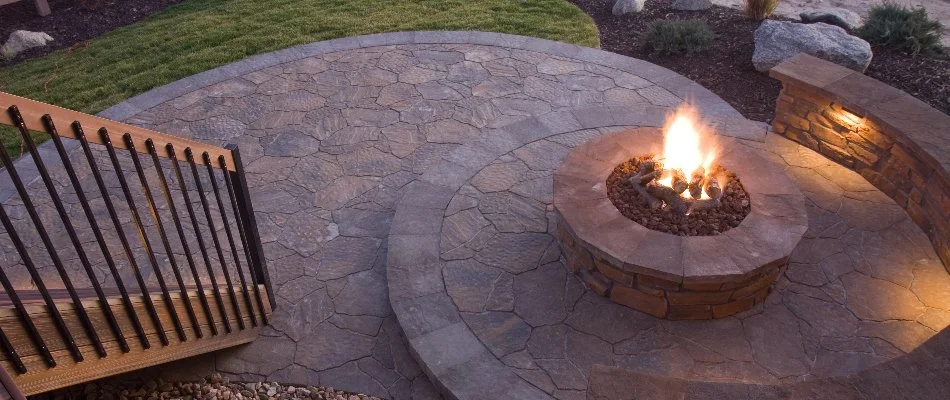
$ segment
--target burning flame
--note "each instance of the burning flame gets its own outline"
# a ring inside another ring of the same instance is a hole
[[[667,118],[663,128],[664,138],[663,160],[664,168],[668,171],[680,169],[688,180],[702,167],[704,178],[709,178],[712,164],[716,157],[718,148],[711,128],[703,123],[696,108],[684,103],[671,114]],[[672,187],[672,176],[666,175],[657,181],[661,184]],[[705,192],[700,197],[708,198]]]

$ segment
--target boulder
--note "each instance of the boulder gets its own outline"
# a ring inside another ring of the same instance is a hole
[[[0,55],[8,59],[11,59],[21,52],[31,48],[44,46],[50,41],[55,40],[50,36],[43,32],[34,32],[18,30],[11,33],[6,43],[0,49]]]
[[[644,6],[645,0],[616,0],[613,6],[612,10],[613,14],[618,16],[633,12],[638,12],[643,10]]]
[[[861,26],[863,23],[861,16],[855,12],[847,9],[836,7],[829,7],[811,11],[800,13],[800,18],[803,23],[816,23],[821,22],[841,27],[848,30],[853,30]]]
[[[755,32],[755,44],[752,61],[757,71],[766,72],[783,61],[799,53],[804,53],[827,60],[863,73],[870,63],[873,54],[869,43],[859,38],[850,35],[842,28],[824,23],[804,24],[769,20],[765,20]]]
[[[711,0],[675,0],[670,7],[676,10],[690,11],[694,11],[703,10],[711,8],[713,4]]]

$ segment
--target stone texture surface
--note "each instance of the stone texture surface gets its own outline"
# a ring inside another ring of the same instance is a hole
[[[780,170],[765,159],[741,150],[735,143],[725,140],[719,143],[720,152],[716,162],[741,177],[752,203],[753,215],[722,236],[679,237],[652,231],[625,217],[609,204],[604,183],[612,170],[609,166],[649,153],[660,147],[663,139],[659,128],[639,128],[605,134],[589,140],[566,155],[553,176],[554,186],[553,204],[558,228],[556,235],[564,260],[570,270],[598,294],[626,306],[666,319],[710,319],[727,317],[749,309],[763,301],[807,229],[805,198]],[[604,169],[602,160],[610,160]],[[527,146],[538,147],[536,141]]]
[[[950,360],[947,350],[950,343],[950,331],[944,330],[906,356],[880,364],[868,370],[858,371],[848,377],[777,384],[720,382],[714,381],[697,381],[659,376],[606,366],[596,366],[592,369],[588,398],[597,400],[639,398],[702,399],[719,398],[792,399],[839,398],[843,399],[868,398],[941,398],[946,393],[950,376],[945,368],[934,366],[945,366]]]
[[[803,24],[781,21],[765,20],[755,32],[755,46],[752,62],[757,70],[764,72],[799,53],[804,53],[825,59],[862,73],[868,66],[873,55],[870,45],[865,40],[849,35],[843,28],[823,23]]]
[[[799,15],[802,22],[807,23],[814,23],[821,22],[841,27],[848,30],[852,30],[860,27],[863,23],[862,17],[857,13],[851,10],[839,7],[828,7],[800,13]]]
[[[903,208],[913,221],[927,234],[945,265],[950,265],[950,225],[947,218],[950,207],[950,177],[948,157],[950,146],[943,134],[943,126],[950,126],[950,117],[905,94],[880,82],[816,58],[800,55],[773,70],[772,75],[784,83],[778,102],[773,127],[775,131],[820,153],[855,172],[830,173],[826,170],[820,170],[822,177],[855,190],[869,183],[881,191],[864,191],[846,197],[840,204],[839,214],[851,223],[859,223],[871,230],[878,230],[903,217],[896,207]],[[893,200],[881,199],[880,193]],[[905,271],[904,284],[909,273]],[[879,218],[869,218],[872,213]]]
[[[585,398],[600,364],[677,377],[770,383],[863,370],[878,376],[870,390],[890,381],[906,393],[924,393],[925,386],[903,385],[900,375],[937,379],[924,363],[909,369],[874,369],[871,365],[904,355],[950,324],[944,288],[921,280],[947,277],[921,230],[899,213],[882,225],[873,211],[837,215],[845,199],[856,199],[852,211],[889,204],[871,188],[810,150],[771,134],[747,145],[765,157],[809,172],[792,176],[808,197],[809,233],[821,255],[793,255],[792,263],[806,265],[794,278],[782,276],[770,301],[751,311],[720,321],[659,321],[591,294],[563,265],[553,239],[551,161],[538,152],[574,147],[619,125],[656,126],[683,87],[662,87],[677,75],[648,63],[596,50],[536,39],[479,32],[401,32],[316,43],[259,56],[158,88],[105,111],[103,116],[217,144],[233,140],[241,148],[278,304],[273,325],[253,344],[159,367],[149,373],[170,376],[218,371],[239,379],[313,383],[397,399],[438,398],[441,390],[462,398]],[[915,295],[922,304],[896,305],[874,317],[920,313],[915,320],[852,319],[837,310],[850,304],[848,291],[858,287]],[[530,247],[523,264],[505,263],[487,254],[502,243],[499,236]],[[445,231],[417,232],[468,209],[468,215],[456,218],[455,247],[440,247]],[[486,179],[494,191],[484,192],[474,185],[476,173],[493,164],[507,164],[503,179]],[[527,93],[536,77],[548,82],[554,92],[577,95],[564,104],[540,99],[548,90]],[[704,96],[699,108],[723,118],[739,115],[715,96]],[[17,224],[30,224],[5,182],[0,193]],[[16,257],[2,257],[4,271],[23,271]],[[639,91],[638,96],[610,97],[597,94],[621,89]],[[44,219],[55,214],[47,199],[36,199]],[[809,313],[818,300],[836,306],[826,313]],[[279,134],[302,144],[300,148],[268,140]],[[56,279],[48,260],[38,260],[50,282]],[[32,169],[25,157],[16,163],[28,180]],[[885,262],[865,255],[875,250],[893,256]],[[844,320],[847,335],[829,326]],[[312,240],[300,241],[294,232],[308,232]],[[13,254],[12,244],[2,241],[4,254]],[[693,83],[687,91],[709,93]]]
[[[438,297],[442,284],[440,263],[402,270],[402,276],[419,273],[426,277],[397,287],[432,295],[403,302],[388,302],[386,260],[397,263],[431,260],[440,250],[422,245],[428,231],[440,229],[442,212],[453,196],[437,186],[472,179],[471,167],[495,157],[490,152],[561,126],[526,123],[509,135],[498,135],[497,128],[546,113],[561,115],[563,123],[573,123],[572,107],[607,102],[604,92],[626,87],[670,93],[654,84],[673,74],[651,64],[595,50],[532,38],[476,32],[417,32],[339,39],[262,55],[160,87],[107,110],[103,116],[219,145],[230,142],[240,145],[277,301],[276,311],[260,342],[159,368],[155,373],[171,375],[183,370],[218,371],[243,380],[267,379],[322,384],[389,398],[426,398],[437,392],[410,354],[407,339],[462,321],[448,297]],[[488,234],[496,229],[534,250],[518,256],[526,265],[481,253],[492,276],[458,274],[455,278],[472,286],[470,292],[453,292],[477,299],[466,318],[484,334],[496,334],[492,350],[501,355],[519,353],[530,328],[515,317],[515,273],[554,261],[544,205],[552,190],[542,171],[553,166],[543,153],[565,151],[561,144],[530,147],[479,180],[484,187],[499,193],[491,204],[484,202],[485,216],[459,200],[453,204],[479,219],[459,219],[458,225],[487,224],[482,230],[457,230],[458,253],[510,246]],[[0,193],[14,222],[24,233],[33,229],[5,174],[0,180]],[[498,388],[530,398],[542,393],[514,373],[495,383]],[[48,142],[41,147],[63,197],[72,199],[67,181]],[[397,202],[408,189],[430,187],[420,195],[411,194],[414,218],[393,220]],[[3,241],[3,269],[14,277],[26,276],[10,241]],[[415,307],[431,314],[424,320],[397,322],[392,308]],[[36,170],[28,156],[16,162],[21,175],[36,189]],[[49,258],[35,256],[45,282],[60,282]],[[146,260],[138,260],[147,281],[154,284],[157,270],[173,283],[168,267],[153,268]],[[96,209],[102,209],[86,168],[77,171]],[[44,221],[56,219],[49,198],[33,198]],[[722,116],[738,115],[721,100],[711,98],[708,105]],[[105,286],[115,283],[99,257],[94,266]],[[450,368],[442,386],[470,384]],[[60,257],[71,266],[79,263],[65,245]],[[392,223],[398,223],[404,238],[387,238]],[[473,152],[461,144],[496,139]],[[182,265],[180,239],[172,234],[173,251]],[[130,217],[119,213],[127,233],[135,232]],[[455,160],[454,167],[431,171],[441,160]],[[667,99],[631,97],[638,106]],[[61,225],[51,231],[56,241],[67,241]],[[130,236],[134,251],[144,255],[140,241]],[[128,267],[123,263],[121,280],[132,282]],[[98,148],[96,154],[102,169],[110,166]],[[194,243],[194,232],[186,225],[185,242]],[[145,218],[150,236],[156,237],[154,221]],[[114,179],[108,181],[110,193],[121,193]],[[31,287],[29,279],[16,279],[17,287]],[[120,154],[120,163],[130,169],[128,154]],[[74,156],[82,157],[75,143],[67,143]],[[482,294],[482,280],[490,281],[491,291]],[[159,260],[169,259],[164,249],[155,249]],[[127,210],[127,205],[114,195],[117,209]],[[630,74],[645,68],[656,76]],[[79,286],[82,271],[70,271]],[[155,207],[168,211],[160,195]],[[426,210],[440,210],[434,219],[426,216]],[[224,224],[214,218],[219,237]],[[154,169],[148,170],[149,182],[155,183]],[[206,191],[211,186],[206,176],[201,178]],[[495,359],[486,350],[479,359]],[[419,244],[408,252],[401,246]],[[213,200],[211,214],[219,214]],[[212,250],[211,264],[219,262]],[[233,266],[228,251],[224,261]]]
[[[898,207],[860,176],[806,148],[770,132],[753,140],[738,139],[735,145],[772,162],[790,176],[784,185],[773,177],[775,187],[791,185],[802,190],[809,227],[801,244],[791,253],[789,268],[783,268],[770,296],[751,309],[723,319],[704,321],[667,321],[628,309],[598,295],[596,280],[586,280],[569,273],[556,249],[539,252],[541,240],[519,241],[517,236],[536,237],[534,232],[504,233],[503,224],[488,218],[514,190],[484,192],[477,187],[479,172],[470,172],[473,178],[455,184],[455,195],[443,212],[442,242],[453,240],[455,230],[478,231],[465,245],[442,247],[443,274],[452,274],[444,283],[444,293],[471,331],[503,365],[495,376],[517,375],[553,398],[581,397],[605,399],[677,397],[674,385],[629,377],[647,376],[667,382],[719,382],[696,390],[696,399],[715,393],[744,393],[765,388],[775,389],[761,396],[770,399],[788,391],[801,394],[791,397],[826,398],[825,388],[838,389],[838,379],[879,374],[921,346],[927,346],[950,323],[942,315],[950,306],[939,283],[924,283],[915,277],[931,276],[939,282],[948,275],[923,233],[904,212],[882,220],[880,211]],[[573,149],[592,137],[607,136],[630,128],[614,127],[610,120],[579,122],[586,115],[610,115],[598,106],[572,111],[578,124],[564,124],[561,115],[537,116],[542,127],[560,123],[566,127],[520,144],[487,139],[467,146],[495,149],[496,159],[482,161],[480,170],[520,161],[536,165],[529,173],[519,175],[512,187],[541,178],[553,180],[554,168],[533,163],[530,148],[545,148],[556,144]],[[502,269],[486,263],[497,242],[505,242],[504,253],[513,254],[519,246],[530,256],[521,261],[521,267],[509,264]],[[536,208],[545,211],[548,237],[558,236],[558,222],[551,208],[552,197],[545,197]],[[501,288],[515,292],[503,308],[491,308],[485,300]],[[626,375],[621,390],[605,391],[613,378],[604,375],[605,366]],[[425,318],[421,309],[399,308],[400,318]],[[391,291],[411,276],[389,276]],[[496,136],[506,137],[518,127],[501,127]],[[657,386],[631,390],[630,381]],[[498,285],[499,279],[513,277],[514,286]],[[448,265],[464,265],[464,279],[456,278],[459,270]],[[594,151],[585,155],[596,159],[610,156]],[[842,207],[854,199],[853,211]],[[817,383],[794,385],[808,379]],[[456,224],[469,220],[467,229]],[[554,157],[572,157],[559,152]]]
[[[22,30],[17,30],[12,32],[0,49],[0,55],[8,59],[12,59],[18,54],[28,49],[32,48],[45,46],[49,42],[55,39],[45,32],[34,32]]]
[[[613,15],[622,15],[633,12],[637,12],[642,11],[645,5],[645,0],[616,0],[613,5],[612,10]]]

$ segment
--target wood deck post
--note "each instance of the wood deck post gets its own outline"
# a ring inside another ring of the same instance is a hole
[[[35,7],[37,12],[40,16],[45,16],[50,15],[51,11],[47,0],[34,0]]]

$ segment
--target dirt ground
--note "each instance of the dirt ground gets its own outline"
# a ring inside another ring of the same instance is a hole
[[[615,17],[611,11],[612,0],[570,0],[594,18],[600,32],[602,49],[646,60],[671,69],[695,81],[720,96],[747,118],[760,121],[770,121],[773,115],[775,101],[782,86],[778,81],[754,70],[751,60],[754,49],[754,33],[761,22],[747,19],[740,10],[731,7],[715,6],[708,10],[691,12],[674,10],[669,7],[673,0],[647,0],[644,11]],[[945,113],[950,112],[950,60],[921,56],[915,57],[874,46],[874,57],[866,74],[912,95]],[[641,34],[653,21],[671,18],[698,18],[707,23],[718,36],[711,50],[693,55],[665,55],[655,54],[644,46]],[[780,15],[771,19],[782,19]]]
[[[27,0],[0,6],[0,43],[4,43],[13,31],[18,30],[45,32],[55,39],[46,46],[27,50],[10,60],[0,57],[0,67],[16,64],[25,60],[43,56],[58,49],[82,46],[83,42],[145,18],[182,0],[49,0],[51,14],[45,17],[37,16],[33,2]]]
[[[871,6],[882,2],[882,0],[780,0],[776,13],[798,20],[798,16],[801,12],[828,7],[839,7],[854,11],[866,18]],[[890,2],[904,5],[908,7],[924,7],[932,18],[939,20],[946,27],[950,27],[950,0],[889,0]],[[741,8],[746,0],[711,0],[713,4],[737,8]],[[945,30],[942,41],[945,46],[950,46],[950,32]]]

